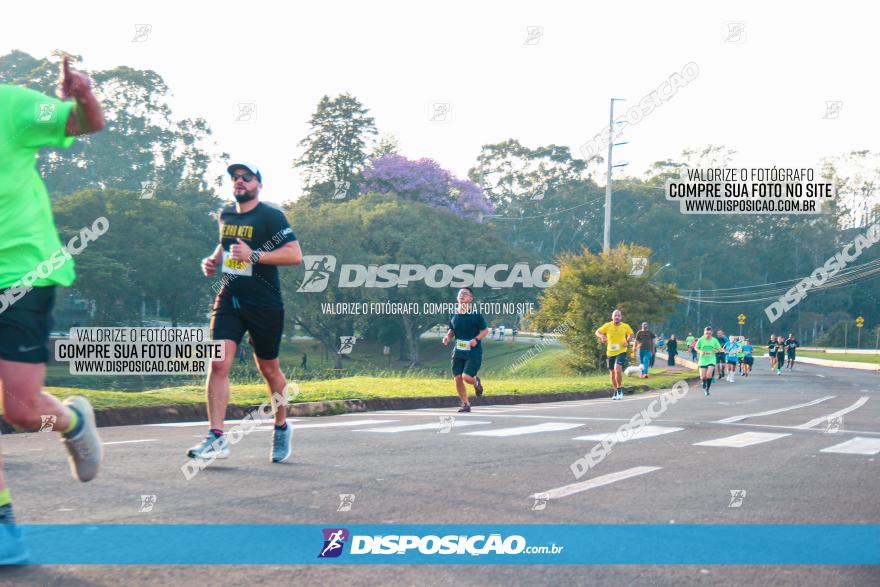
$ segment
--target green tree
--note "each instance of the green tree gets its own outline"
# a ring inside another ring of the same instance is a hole
[[[142,191],[142,182],[155,181],[175,187],[195,181],[202,191],[212,185],[219,185],[220,177],[208,178],[209,167],[213,162],[227,159],[229,155],[217,153],[216,145],[210,141],[211,130],[204,119],[180,119],[173,116],[169,100],[170,90],[161,75],[151,70],[139,70],[122,66],[107,70],[85,71],[93,80],[96,95],[105,111],[106,128],[100,133],[79,138],[70,148],[52,150],[39,159],[39,167],[52,199],[86,188],[112,188]],[[0,83],[21,85],[53,96],[58,70],[58,56],[37,59],[19,50],[0,57]],[[74,55],[70,59],[76,67],[81,58]]]
[[[594,333],[597,328],[609,320],[613,309],[622,309],[624,320],[636,330],[641,321],[658,322],[674,309],[676,292],[674,285],[652,282],[651,277],[658,267],[650,265],[640,277],[630,276],[632,257],[650,257],[651,250],[645,247],[621,245],[607,254],[594,255],[585,249],[582,254],[565,253],[558,261],[561,269],[561,277],[558,283],[548,289],[542,297],[540,310],[533,318],[534,326],[546,332],[565,324],[568,328],[561,334],[572,355],[571,366],[582,373],[601,368],[605,349]]]
[[[368,160],[377,132],[373,118],[369,116],[369,110],[353,96],[347,93],[335,97],[323,96],[309,122],[310,127],[309,134],[298,144],[303,150],[303,154],[293,161],[293,166],[301,170],[307,197],[310,202],[317,203],[332,201],[336,192],[348,183],[348,198],[355,197],[357,177]],[[388,142],[383,148],[391,148]]]
[[[141,323],[143,304],[158,300],[174,326],[181,321],[203,322],[206,318],[212,293],[211,284],[200,272],[199,260],[210,252],[217,243],[217,224],[204,210],[218,207],[220,202],[208,193],[193,191],[188,192],[159,190],[152,199],[140,199],[140,192],[109,190],[81,190],[55,203],[55,217],[63,243],[85,227],[90,227],[97,217],[106,217],[109,223],[108,231],[92,243],[76,257],[77,278],[72,287],[81,295],[96,302],[96,325]]]
[[[591,180],[585,161],[572,157],[568,147],[551,145],[530,149],[513,138],[503,142],[483,146],[475,167],[469,171],[469,177],[481,187],[495,210],[487,222],[498,229],[516,247],[534,249],[543,259],[551,259],[561,252],[578,250],[598,233],[602,224],[600,200],[604,192]]]
[[[337,274],[332,274],[326,290],[320,293],[296,293],[310,261],[309,255],[334,255],[338,267],[345,263],[363,265],[416,264],[428,267],[435,264],[454,266],[461,264],[534,263],[534,257],[512,249],[501,237],[487,231],[471,219],[390,194],[366,194],[353,201],[315,206],[297,202],[289,209],[292,225],[303,246],[306,268],[284,273],[284,293],[295,320],[305,331],[332,349],[338,344],[338,336],[385,330],[384,339],[391,340],[394,329],[385,329],[385,323],[396,323],[406,345],[411,366],[420,364],[418,337],[433,326],[446,321],[446,314],[416,314],[365,316],[336,315],[325,311],[326,304],[340,302],[385,302],[415,304],[453,302],[457,289],[429,287],[424,281],[412,282],[405,287],[337,287]],[[504,302],[513,302],[536,298],[539,290],[518,287],[504,291]],[[438,246],[437,235],[450,235],[448,246]],[[476,287],[477,301],[490,294]],[[479,248],[469,244],[473,236],[479,234]]]

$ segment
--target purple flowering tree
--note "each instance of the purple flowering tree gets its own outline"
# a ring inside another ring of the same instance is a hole
[[[479,186],[472,181],[459,179],[448,171],[441,168],[433,159],[424,158],[414,161],[392,152],[370,161],[363,172],[363,182],[360,187],[360,193],[388,193],[392,192],[402,197],[425,203],[431,206],[450,210],[462,216],[492,213],[492,207]]]

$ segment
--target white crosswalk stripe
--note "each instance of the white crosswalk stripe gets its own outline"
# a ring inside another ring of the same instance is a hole
[[[721,424],[738,422],[746,419],[776,414],[784,412],[811,406],[832,399],[837,396],[826,396],[812,401],[785,407],[767,411],[736,416],[716,421]]]
[[[612,433],[601,433],[575,437],[573,440],[601,441],[607,438],[613,438],[617,442],[625,442],[629,440],[636,440],[658,436],[684,430],[683,428],[675,427],[667,427],[646,425],[639,430],[627,434],[616,431]]]
[[[854,454],[869,455],[875,455],[880,453],[880,439],[876,438],[856,437],[842,443],[823,449],[819,452],[830,453]]]
[[[211,423],[208,421],[197,421],[195,422],[176,422],[168,423],[144,424],[145,427],[169,427],[173,428],[192,427],[208,427]],[[241,423],[241,420],[226,420],[225,425],[227,428]],[[296,422],[300,420],[292,418],[287,418],[286,422]]]
[[[695,446],[726,447],[733,447],[740,448],[768,442],[792,435],[788,433],[773,433],[751,432],[740,433],[735,435],[702,442],[694,443]]]
[[[552,489],[539,493],[534,494],[530,497],[537,498],[542,497],[546,499],[557,499],[602,486],[633,477],[656,471],[661,469],[661,467],[651,466],[640,466],[613,473],[604,475],[584,481]]]
[[[564,422],[545,422],[545,423],[523,426],[471,432],[463,433],[463,435],[483,436],[494,437],[505,437],[529,434],[567,430],[583,426],[585,424]]]
[[[414,431],[431,430],[439,430],[444,424],[439,421],[422,424],[401,426],[396,426],[362,429],[356,429],[355,432],[395,433]],[[485,425],[493,423],[489,421],[477,421],[456,419],[452,424],[452,428],[457,428],[475,425]]]
[[[324,428],[347,427],[381,424],[397,422],[399,420],[350,420],[352,421],[306,424],[300,424],[294,427],[295,431],[306,429]],[[256,430],[272,430],[274,426],[261,427],[256,428]]]

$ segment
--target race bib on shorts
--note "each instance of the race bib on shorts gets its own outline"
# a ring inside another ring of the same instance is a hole
[[[471,343],[467,340],[456,339],[456,351],[468,351],[471,349],[470,344]]]
[[[224,273],[243,276],[252,276],[253,268],[252,264],[245,261],[234,259],[229,252],[223,252],[223,261],[222,272]]]
[[[615,344],[610,344],[608,348],[609,351],[619,351],[621,347],[622,346],[618,343],[613,343]]]

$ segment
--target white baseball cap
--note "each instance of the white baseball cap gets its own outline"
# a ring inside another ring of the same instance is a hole
[[[249,163],[240,162],[238,163],[233,163],[227,167],[227,171],[231,176],[233,169],[243,168],[247,170],[256,176],[259,182],[262,183],[262,178],[261,173],[258,167]]]

